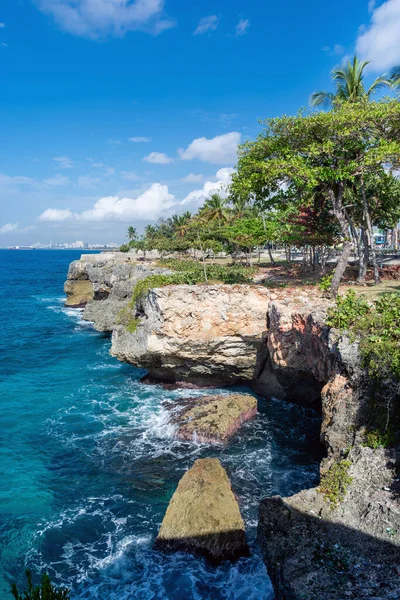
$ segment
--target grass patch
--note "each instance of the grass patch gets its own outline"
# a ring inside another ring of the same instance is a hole
[[[348,470],[352,463],[349,459],[344,459],[332,465],[328,471],[322,476],[318,491],[324,496],[324,500],[330,503],[332,509],[336,508],[344,499],[348,488],[352,481],[352,477],[348,476]]]

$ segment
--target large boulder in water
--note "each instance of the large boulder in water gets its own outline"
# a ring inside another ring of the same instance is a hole
[[[257,413],[257,399],[253,396],[237,393],[228,395],[219,395],[191,398],[184,401],[184,405],[176,410],[173,403],[168,403],[168,407],[173,409],[173,422],[177,424],[177,437],[181,439],[209,443],[222,443],[227,441],[240,427],[243,423],[254,417]]]
[[[226,560],[231,560],[247,555],[249,551],[246,540],[244,523],[227,475],[219,460],[214,458],[196,460],[192,468],[186,472],[180,481],[168,507],[155,543],[155,548],[167,551],[177,551],[182,550],[203,555],[215,562]]]

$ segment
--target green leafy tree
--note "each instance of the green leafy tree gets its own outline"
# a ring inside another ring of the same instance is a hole
[[[70,600],[70,591],[66,588],[55,588],[51,583],[49,576],[45,573],[42,577],[40,585],[34,586],[32,579],[31,573],[28,569],[26,572],[27,584],[27,588],[23,594],[23,595],[20,594],[15,583],[12,584],[11,593],[15,600]]]
[[[368,196],[366,186],[369,179],[384,177],[385,173],[398,169],[400,165],[400,103],[395,100],[373,102],[361,101],[356,103],[345,102],[332,111],[269,119],[265,121],[265,130],[255,142],[247,142],[240,149],[237,173],[233,175],[231,194],[235,198],[252,196],[262,210],[292,204],[300,198],[311,198],[317,193],[323,193],[329,206],[329,213],[338,222],[343,248],[332,280],[331,295],[336,295],[349,258],[354,248],[353,230],[361,224],[354,221],[358,213],[346,204],[345,192],[351,188],[357,193],[367,227],[371,231],[371,200]]]
[[[336,88],[334,93],[323,91],[314,92],[311,96],[310,101],[311,106],[321,106],[325,108],[332,107],[335,103],[344,101],[355,102],[361,100],[370,99],[373,93],[385,87],[391,87],[391,81],[385,76],[381,76],[375,79],[371,86],[366,89],[364,85],[364,73],[365,69],[369,63],[368,61],[359,61],[355,55],[352,62],[349,60],[344,68],[340,67],[335,68],[332,72],[332,79],[335,84]]]
[[[251,266],[251,256],[254,247],[263,246],[267,240],[267,236],[263,221],[261,218],[245,218],[241,219],[236,219],[224,228],[223,236],[235,246],[246,253],[246,258],[248,266]]]

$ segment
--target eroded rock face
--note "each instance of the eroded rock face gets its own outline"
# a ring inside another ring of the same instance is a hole
[[[83,319],[93,322],[94,328],[99,331],[111,332],[117,322],[121,310],[125,308],[131,297],[133,289],[138,281],[156,273],[171,273],[166,269],[158,268],[151,265],[137,264],[128,253],[104,253],[93,255],[82,255],[81,259],[71,263],[68,272],[68,279],[64,288],[68,296],[66,304],[70,306],[86,307],[83,313]]]
[[[357,446],[350,453],[351,464],[348,473],[352,480],[345,497],[336,508],[332,508],[317,489],[307,490],[289,498],[267,498],[261,504],[258,534],[264,553],[268,569],[278,599],[306,600],[344,600],[348,598],[371,600],[393,600],[400,597],[400,508],[398,491],[392,486],[395,479],[395,459],[394,452],[382,449],[376,450]]]
[[[77,308],[82,308],[89,302],[93,299],[94,290],[91,281],[85,280],[69,280],[65,282],[64,289],[65,294],[66,292],[67,298],[64,305]]]
[[[244,523],[240,513],[239,507],[230,485],[228,477],[219,460],[208,458],[196,460],[192,468],[184,474],[171,500],[161,526],[155,545],[156,549],[167,551],[186,551],[201,554],[213,561],[218,562],[225,560],[231,560],[247,555],[249,551],[246,540]]]
[[[256,377],[265,354],[266,315],[268,307],[268,292],[265,287],[244,285],[176,285],[151,290],[139,308],[140,322],[135,332],[130,334],[122,325],[113,329],[111,354],[136,366],[146,368],[151,376],[169,381],[189,381],[200,385],[233,384],[243,380],[251,380]]]
[[[168,407],[173,410],[172,422],[176,423],[178,427],[176,435],[181,439],[207,443],[224,443],[238,430],[243,423],[253,418],[257,413],[257,399],[253,396],[241,394],[232,394],[228,396],[218,395],[185,399],[184,406],[174,410],[172,403],[168,403]]]

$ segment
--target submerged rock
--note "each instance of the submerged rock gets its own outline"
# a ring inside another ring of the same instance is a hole
[[[240,427],[243,423],[253,418],[257,413],[257,401],[254,396],[239,394],[232,394],[228,396],[220,395],[192,398],[185,400],[184,406],[173,412],[173,422],[178,424],[177,437],[184,440],[191,440],[208,443],[217,443],[226,442]],[[168,403],[168,407],[172,408],[174,404]]]
[[[192,468],[186,472],[180,481],[168,507],[155,543],[155,549],[167,551],[186,551],[201,554],[213,561],[218,562],[225,560],[231,560],[248,555],[249,551],[246,540],[244,523],[240,513],[239,507],[230,485],[228,477],[218,459],[207,458],[196,460]]]

